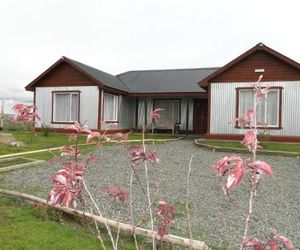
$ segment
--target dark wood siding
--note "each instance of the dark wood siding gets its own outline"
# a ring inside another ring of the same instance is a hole
[[[268,53],[264,51],[257,51],[251,55],[250,55],[228,69],[214,78],[209,80],[212,82],[248,82],[257,81],[259,74],[264,74],[263,81],[273,81],[296,80],[300,80],[300,71],[296,68],[283,61]],[[255,73],[255,69],[263,69],[266,71],[263,73]]]
[[[98,85],[79,71],[67,63],[63,62],[56,67],[47,74],[37,82],[35,86],[39,87],[62,86],[93,86]]]

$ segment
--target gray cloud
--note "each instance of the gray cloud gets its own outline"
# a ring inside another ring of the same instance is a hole
[[[32,99],[32,93],[23,91],[25,86],[63,55],[67,56],[113,74],[135,69],[180,68],[216,66],[221,66],[231,60],[259,42],[263,42],[267,45],[299,62],[300,58],[300,36],[298,31],[300,4],[298,0],[288,0],[284,1],[254,0],[250,1],[230,0],[225,1],[217,0],[208,1],[192,0],[183,1],[175,0],[135,0],[119,1],[89,0],[85,1],[65,0],[30,0],[26,1],[8,0],[1,0],[0,5],[0,28],[1,32],[0,47],[0,99],[7,99],[27,101]]]

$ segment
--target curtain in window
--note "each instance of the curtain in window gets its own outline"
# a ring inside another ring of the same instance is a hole
[[[109,94],[104,94],[104,111],[103,109],[104,115],[104,121],[117,121],[118,119],[118,96],[113,95]]]
[[[165,109],[160,113],[161,119],[169,119],[173,120],[177,123],[180,123],[180,101],[178,100],[154,100],[154,109],[159,108]]]
[[[79,95],[76,93],[55,93],[54,121],[59,122],[65,122],[78,121],[79,101]]]
[[[267,124],[265,117],[266,119],[266,100],[262,99],[264,100],[260,100],[259,104],[258,102],[256,113],[257,113],[257,122],[259,126],[266,126]]]
[[[278,95],[278,90],[270,90],[267,94],[267,98],[262,100],[258,103],[256,112],[257,114],[257,121],[259,126],[277,126],[278,124],[278,120],[279,116],[278,112],[278,102],[279,104]],[[240,90],[239,95],[239,116],[241,116],[246,113],[247,109],[252,108],[253,108],[254,91],[252,90]]]
[[[72,94],[71,97],[71,121],[77,121],[78,119],[78,110],[79,98],[78,94]]]
[[[239,116],[241,116],[246,113],[246,112],[248,109],[253,107],[253,104],[254,92],[250,90],[240,90],[239,95]]]
[[[279,115],[279,111],[278,109],[279,103],[278,96],[279,98],[278,91],[276,90],[274,91],[270,90],[267,95],[267,111],[268,109],[267,121],[268,125],[278,126]]]
[[[69,96],[69,94],[55,94],[55,121],[69,121],[70,99]]]

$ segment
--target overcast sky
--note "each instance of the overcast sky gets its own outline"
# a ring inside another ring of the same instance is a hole
[[[32,93],[24,91],[24,87],[63,55],[115,75],[129,70],[146,69],[191,68],[217,66],[222,66],[258,43],[261,42],[300,63],[300,0],[271,1],[257,0],[187,0],[183,1],[175,0],[86,0],[82,1],[70,0],[0,0],[0,99],[23,101],[32,101]]]

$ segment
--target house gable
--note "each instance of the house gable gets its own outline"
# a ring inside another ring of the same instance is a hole
[[[96,80],[94,80],[67,62],[61,59],[58,61],[43,73],[37,78],[28,85],[26,86],[26,90],[34,90],[35,87],[50,87],[73,86],[92,86],[99,85]]]
[[[259,75],[264,74],[264,81],[291,81],[300,80],[300,64],[292,60],[270,48],[260,43],[240,56],[238,57],[207,77],[201,80],[198,84],[202,87],[208,87],[208,84],[212,82],[220,83],[223,82],[254,82],[258,79]],[[255,70],[259,70],[259,72],[255,72]],[[263,69],[263,72],[260,71]]]

